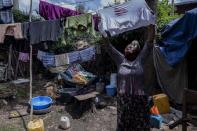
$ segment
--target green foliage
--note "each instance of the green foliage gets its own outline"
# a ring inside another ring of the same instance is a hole
[[[168,2],[168,0],[161,0],[163,1],[158,1],[157,8],[157,20],[158,30],[160,30],[163,26],[167,24],[171,21],[179,17],[181,16],[176,13],[173,15],[172,14],[173,10],[172,5],[171,6]]]

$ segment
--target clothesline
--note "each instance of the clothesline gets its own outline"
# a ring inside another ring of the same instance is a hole
[[[0,43],[3,43],[5,38],[5,35],[11,35],[15,37],[15,39],[24,39],[29,40],[30,44],[37,44],[41,42],[50,41],[58,41],[61,36],[63,33],[63,31],[68,29],[69,28],[73,28],[77,30],[79,25],[82,25],[88,29],[90,28],[92,29],[87,31],[92,34],[95,35],[94,30],[94,25],[92,15],[88,13],[85,14],[77,15],[78,16],[73,16],[65,18],[62,18],[54,20],[49,20],[33,22],[16,23],[12,24],[0,24]],[[11,31],[13,30],[14,32]],[[39,35],[38,33],[39,31]]]
[[[42,60],[42,62],[45,67],[49,67],[54,66],[56,67],[70,64],[78,62],[86,62],[91,60],[95,58],[96,52],[95,46],[91,46],[87,48],[79,51],[75,51],[67,53],[63,53],[63,54],[56,55],[52,53],[44,52],[39,50],[37,56],[37,57],[41,62]]]

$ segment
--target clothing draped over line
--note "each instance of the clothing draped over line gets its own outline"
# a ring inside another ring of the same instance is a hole
[[[77,12],[77,11],[66,8],[61,7],[57,5],[52,4],[45,1],[43,1],[41,0],[39,6],[39,14],[47,20],[52,20],[61,18],[65,18],[65,17],[78,15],[81,14]]]
[[[65,65],[69,64],[69,59],[67,54],[62,54],[58,55],[55,55],[55,65],[56,67]]]
[[[42,60],[42,62],[45,68],[46,67],[54,66],[55,62],[55,58],[53,53],[44,52],[39,50],[38,49],[37,57],[41,62]]]
[[[145,0],[132,0],[120,5],[116,5],[108,8],[105,8],[101,10],[99,10],[99,14],[101,18],[101,22],[99,25],[99,31],[106,37],[107,35],[106,31],[107,33],[108,31],[111,36],[114,36],[127,31],[132,30],[145,26],[152,24],[155,24],[155,17],[146,3]],[[120,10],[119,12],[116,12],[116,8]]]
[[[13,23],[14,21],[13,16],[12,9],[11,9],[13,5],[13,1],[11,0],[1,0],[0,3],[0,19],[4,24]]]
[[[15,39],[22,39],[24,38],[22,30],[21,23],[15,23],[13,24],[0,24],[0,43],[4,43],[4,40],[6,35],[13,36],[14,36]]]
[[[80,52],[81,61],[84,62],[89,61],[95,58],[96,52],[95,46],[92,46],[88,48],[80,51],[79,54]]]
[[[94,25],[92,15],[90,14],[83,14],[81,15],[68,17],[66,21],[65,28],[67,29],[71,28],[74,29],[74,32],[78,30],[79,30],[80,26],[81,26],[85,27],[87,32],[92,34],[95,35]]]
[[[42,51],[38,50],[37,57],[41,62],[42,60],[43,65],[46,67],[52,66],[55,67],[62,66],[75,63],[78,62],[84,62],[92,60],[96,57],[95,56],[96,51],[95,46],[90,46],[92,47],[89,47],[85,49],[79,51],[75,51],[67,53],[56,55],[55,54]],[[49,62],[50,59],[53,62]]]
[[[58,20],[41,21],[37,22],[31,22],[29,25],[29,36],[30,44],[37,44],[41,42],[48,41],[58,41],[59,38],[63,32],[63,28],[62,21],[60,19]]]
[[[13,5],[13,1],[11,0],[1,0],[0,3],[0,10],[3,10],[7,8],[11,8]]]
[[[161,87],[164,91],[171,99],[177,103],[181,104],[182,103],[183,95],[184,88],[188,88],[188,83],[187,68],[187,64],[185,60],[181,61],[179,64],[174,67],[168,64],[159,47],[154,47],[153,50],[153,54],[154,64],[156,72],[158,82]]]
[[[40,1],[39,8],[39,14],[47,20],[51,20],[63,18],[71,16],[76,16],[82,14],[80,13],[75,10],[71,10],[73,9],[66,8],[53,4],[49,3],[45,1]],[[94,15],[93,18],[93,22],[95,30],[98,30],[99,17],[96,15]]]
[[[94,26],[94,22],[91,14],[87,13],[88,14],[84,14],[75,16],[67,17],[65,24],[65,28],[64,26],[66,37],[66,43],[73,44],[71,45],[76,45],[76,47],[79,47],[82,48],[78,45],[84,45],[84,46],[89,44],[89,45],[93,44],[97,44],[96,43],[99,37],[95,31]]]
[[[67,53],[69,60],[68,59],[69,63],[73,63],[81,61],[80,60],[80,56],[79,51],[72,51],[74,52]]]
[[[28,62],[30,60],[29,53],[27,53],[19,52],[19,58],[18,59],[23,62]]]

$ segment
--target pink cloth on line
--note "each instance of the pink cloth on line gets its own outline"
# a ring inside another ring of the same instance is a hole
[[[19,60],[24,62],[28,62],[30,60],[29,55],[29,53],[25,53],[19,52]]]

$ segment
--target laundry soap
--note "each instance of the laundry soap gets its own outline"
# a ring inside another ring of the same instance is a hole
[[[28,125],[28,131],[44,131],[44,123],[42,119],[37,119],[39,120],[34,120],[29,122]]]
[[[159,113],[162,114],[169,113],[170,112],[170,108],[169,99],[166,94],[157,94],[159,95],[154,95],[153,98],[154,105],[157,106]]]

